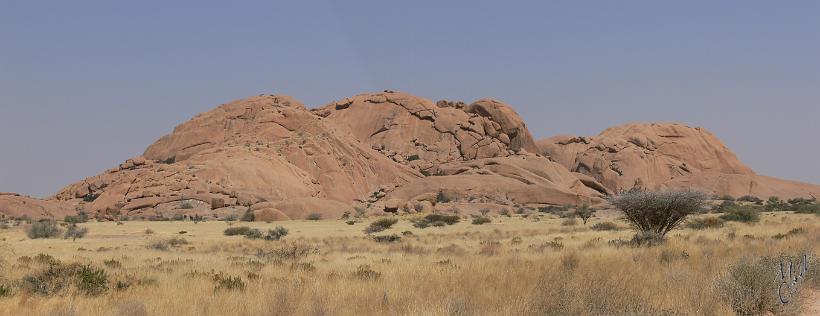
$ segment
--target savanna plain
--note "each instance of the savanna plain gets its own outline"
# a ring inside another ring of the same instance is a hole
[[[0,231],[1,246],[0,315],[534,315],[731,315],[749,313],[804,314],[820,284],[816,254],[820,253],[820,215],[788,212],[761,212],[755,221],[717,221],[717,214],[699,214],[668,234],[666,242],[649,247],[629,244],[635,233],[617,211],[598,211],[587,223],[557,211],[521,210],[502,215],[450,215],[426,225],[417,213],[350,219],[325,219],[277,222],[207,221],[161,221],[83,222],[74,227],[88,230],[81,238],[28,238],[32,223],[9,220]],[[764,280],[781,273],[760,261],[794,259],[795,267],[806,252],[810,268],[787,295],[788,303],[775,302]],[[70,228],[64,223],[59,224],[61,231]]]

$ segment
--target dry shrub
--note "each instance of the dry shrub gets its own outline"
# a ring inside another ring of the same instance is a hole
[[[656,192],[637,190],[631,190],[610,199],[610,203],[617,209],[622,212],[629,223],[641,233],[652,233],[662,238],[670,231],[682,224],[686,217],[701,211],[707,198],[705,194],[693,191],[664,191]]]
[[[741,315],[761,315],[770,311],[774,311],[778,304],[779,300],[777,293],[778,285],[778,273],[779,261],[771,257],[764,257],[754,260],[743,260],[729,267],[728,273],[717,282],[717,287],[724,300],[730,305],[735,312]]]
[[[188,242],[186,239],[178,237],[171,237],[173,238],[161,239],[156,239],[149,241],[148,248],[156,250],[165,251],[169,250],[172,248],[177,247],[188,244]]]
[[[21,281],[21,288],[26,292],[47,296],[63,293],[72,285],[80,294],[92,296],[100,295],[108,290],[108,279],[105,270],[88,265],[83,265],[75,263],[66,265],[58,264],[51,264],[43,270],[33,274],[24,276]]]
[[[699,218],[691,219],[685,224],[687,228],[699,230],[704,229],[716,229],[720,228],[724,226],[724,220],[716,217],[707,217],[703,218]]]
[[[381,218],[371,223],[364,231],[367,235],[368,234],[379,232],[389,229],[398,222],[398,219],[392,218]]]
[[[51,238],[56,238],[60,235],[62,230],[58,227],[56,222],[52,220],[42,220],[32,224],[30,228],[27,231],[27,236],[32,239]]]
[[[610,222],[601,222],[593,225],[592,225],[591,229],[595,231],[615,231],[620,229],[620,228],[617,224]]]

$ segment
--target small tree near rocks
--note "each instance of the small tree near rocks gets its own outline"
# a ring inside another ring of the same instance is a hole
[[[76,239],[81,238],[82,238],[87,234],[88,230],[88,228],[84,227],[80,227],[75,224],[70,224],[64,235],[64,239],[72,239],[72,241],[76,241]]]
[[[657,192],[638,190],[631,190],[614,197],[610,198],[610,202],[615,208],[623,213],[626,219],[638,232],[640,244],[647,244],[651,245],[664,240],[666,234],[683,223],[686,217],[699,212],[702,208],[707,198],[705,194],[694,191],[663,191]]]
[[[580,218],[583,222],[584,225],[586,225],[589,219],[593,216],[596,211],[595,209],[586,204],[583,204],[577,208],[575,212],[575,215]]]

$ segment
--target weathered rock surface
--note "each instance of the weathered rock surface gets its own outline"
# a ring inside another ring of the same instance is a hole
[[[564,167],[543,157],[534,155],[520,155],[498,158],[488,158],[444,164],[440,166],[440,174],[415,181],[399,187],[388,194],[387,198],[408,201],[427,201],[436,204],[440,192],[450,202],[488,203],[502,205],[521,205],[534,206],[552,204],[570,204],[593,203],[600,201],[601,194],[585,185],[574,175]]]
[[[232,102],[202,114],[183,124],[148,148],[143,156],[129,160],[117,168],[66,187],[54,197],[59,200],[74,201],[89,212],[140,217],[162,216],[169,211],[201,212],[218,214],[225,208],[234,213],[263,202],[315,200],[309,204],[317,212],[339,213],[337,204],[330,210],[320,209],[319,204],[330,205],[334,201],[348,205],[368,195],[383,184],[400,184],[419,178],[420,174],[405,166],[396,163],[346,135],[334,133],[326,127],[321,118],[306,110],[300,103],[286,96],[260,96]],[[298,205],[290,208],[278,207],[273,214],[291,219],[300,218],[306,210],[290,211],[298,209]]]
[[[820,196],[820,186],[757,175],[707,130],[676,124],[629,124],[611,128],[594,137],[558,136],[535,143],[522,118],[510,107],[496,100],[484,99],[471,103],[430,100],[392,91],[358,95],[310,111],[289,96],[264,95],[231,102],[201,114],[175,128],[172,133],[159,139],[141,155],[101,174],[68,186],[46,201],[10,194],[0,194],[0,215],[61,218],[81,210],[111,221],[121,216],[150,219],[160,217],[240,218],[248,211],[259,221],[305,219],[315,213],[325,219],[338,218],[345,214],[396,212],[428,212],[456,207],[471,212],[562,204],[597,203],[604,196],[637,186],[650,189],[692,188],[716,194],[794,197]]]
[[[77,213],[71,204],[59,201],[45,200],[35,198],[12,193],[4,193],[0,192],[0,218],[5,219],[11,219],[25,217],[32,219],[36,219],[49,218],[62,220],[67,215],[73,215]]]
[[[591,177],[613,192],[639,187],[651,189],[666,188],[691,188],[722,195],[727,194],[738,196],[749,194],[765,197],[771,196],[790,197],[807,197],[812,192],[818,192],[819,186],[756,175],[752,169],[742,163],[720,140],[707,130],[674,123],[636,123],[610,128],[593,137],[571,136],[557,136],[542,140],[538,144],[542,153],[573,171]]]
[[[438,164],[477,159],[509,156],[524,152],[537,152],[537,147],[523,121],[512,108],[495,100],[483,99],[468,105],[461,102],[440,101],[436,104],[429,100],[397,92],[388,91],[383,93],[364,94],[332,103],[314,111],[344,133],[348,133],[397,162],[428,174],[438,174]]]

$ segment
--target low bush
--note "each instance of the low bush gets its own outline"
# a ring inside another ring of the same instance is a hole
[[[74,241],[79,238],[83,238],[87,233],[88,232],[88,228],[84,227],[80,227],[73,223],[69,225],[64,235],[64,239],[72,239],[72,241]]]
[[[739,315],[762,315],[770,312],[774,312],[779,300],[778,295],[778,260],[770,257],[763,257],[756,260],[746,260],[738,262],[730,267],[727,274],[717,281],[717,287],[721,296],[733,309]]]
[[[593,216],[596,211],[595,209],[586,204],[582,204],[581,206],[577,207],[576,211],[574,212],[575,216],[580,217],[583,222],[584,225],[586,225],[589,219]]]
[[[612,231],[619,230],[620,228],[617,224],[610,222],[601,222],[593,225],[592,225],[591,229],[597,231]]]
[[[313,212],[315,213],[311,213],[306,216],[306,220],[315,221],[321,220],[322,219],[322,215],[319,213]]]
[[[57,263],[50,265],[43,270],[34,274],[24,276],[21,281],[21,288],[26,292],[44,296],[48,296],[63,293],[70,287],[73,286],[83,295],[94,296],[105,293],[108,289],[108,279],[105,270],[88,265],[82,265],[77,263],[66,265]]]
[[[158,239],[149,241],[148,248],[163,251],[167,251],[173,247],[177,247],[183,245],[188,244],[188,241],[186,239],[178,237],[173,237],[166,239]]]
[[[457,215],[451,215],[437,214],[429,214],[421,218],[416,219],[412,220],[414,227],[421,228],[425,228],[430,226],[437,227],[441,227],[450,225],[454,225],[460,221],[460,217]]]
[[[218,273],[214,278],[214,282],[216,283],[215,288],[216,291],[223,290],[236,290],[241,291],[245,290],[246,286],[245,282],[239,276],[235,277],[228,276],[226,277]]]
[[[285,228],[280,225],[273,229],[269,229],[266,233],[258,229],[252,228],[245,226],[241,226],[239,227],[229,227],[222,233],[227,236],[243,236],[249,239],[279,240],[287,235],[288,235],[289,231]]]
[[[734,221],[748,223],[758,222],[760,219],[760,212],[757,207],[751,206],[739,206],[728,209],[724,214],[719,216],[719,219],[726,221]]]
[[[490,218],[483,216],[478,216],[473,218],[472,223],[474,225],[481,225],[489,223],[493,222],[492,221]]]
[[[355,278],[363,280],[375,280],[381,278],[381,273],[375,271],[368,265],[362,265],[357,268],[357,270],[351,275]]]
[[[749,195],[745,195],[736,199],[736,201],[741,202],[748,202],[758,204],[762,204],[763,202],[763,200],[755,196]]]
[[[665,242],[664,236],[652,231],[643,231],[639,232],[630,240],[629,245],[635,247],[646,246],[651,247],[656,246],[661,244]]]
[[[369,234],[383,231],[389,229],[398,222],[398,219],[392,218],[380,218],[373,222],[367,227],[364,230],[365,233]]]
[[[240,226],[238,227],[230,227],[226,229],[223,233],[225,236],[233,236],[240,235],[244,236],[248,234],[253,229],[247,226]]]
[[[32,224],[30,228],[27,231],[27,236],[32,239],[51,238],[57,238],[61,233],[61,229],[58,227],[56,222],[52,220],[42,220]]]
[[[380,243],[388,243],[397,242],[401,240],[401,237],[395,234],[390,235],[378,236],[373,236],[373,240]]]
[[[687,228],[699,230],[704,229],[715,229],[720,228],[724,226],[724,220],[716,217],[706,217],[702,218],[697,218],[689,220],[686,224]]]
[[[78,214],[73,216],[65,216],[64,221],[68,223],[84,223],[88,221],[89,217],[87,213],[80,211],[82,212],[78,212]]]

